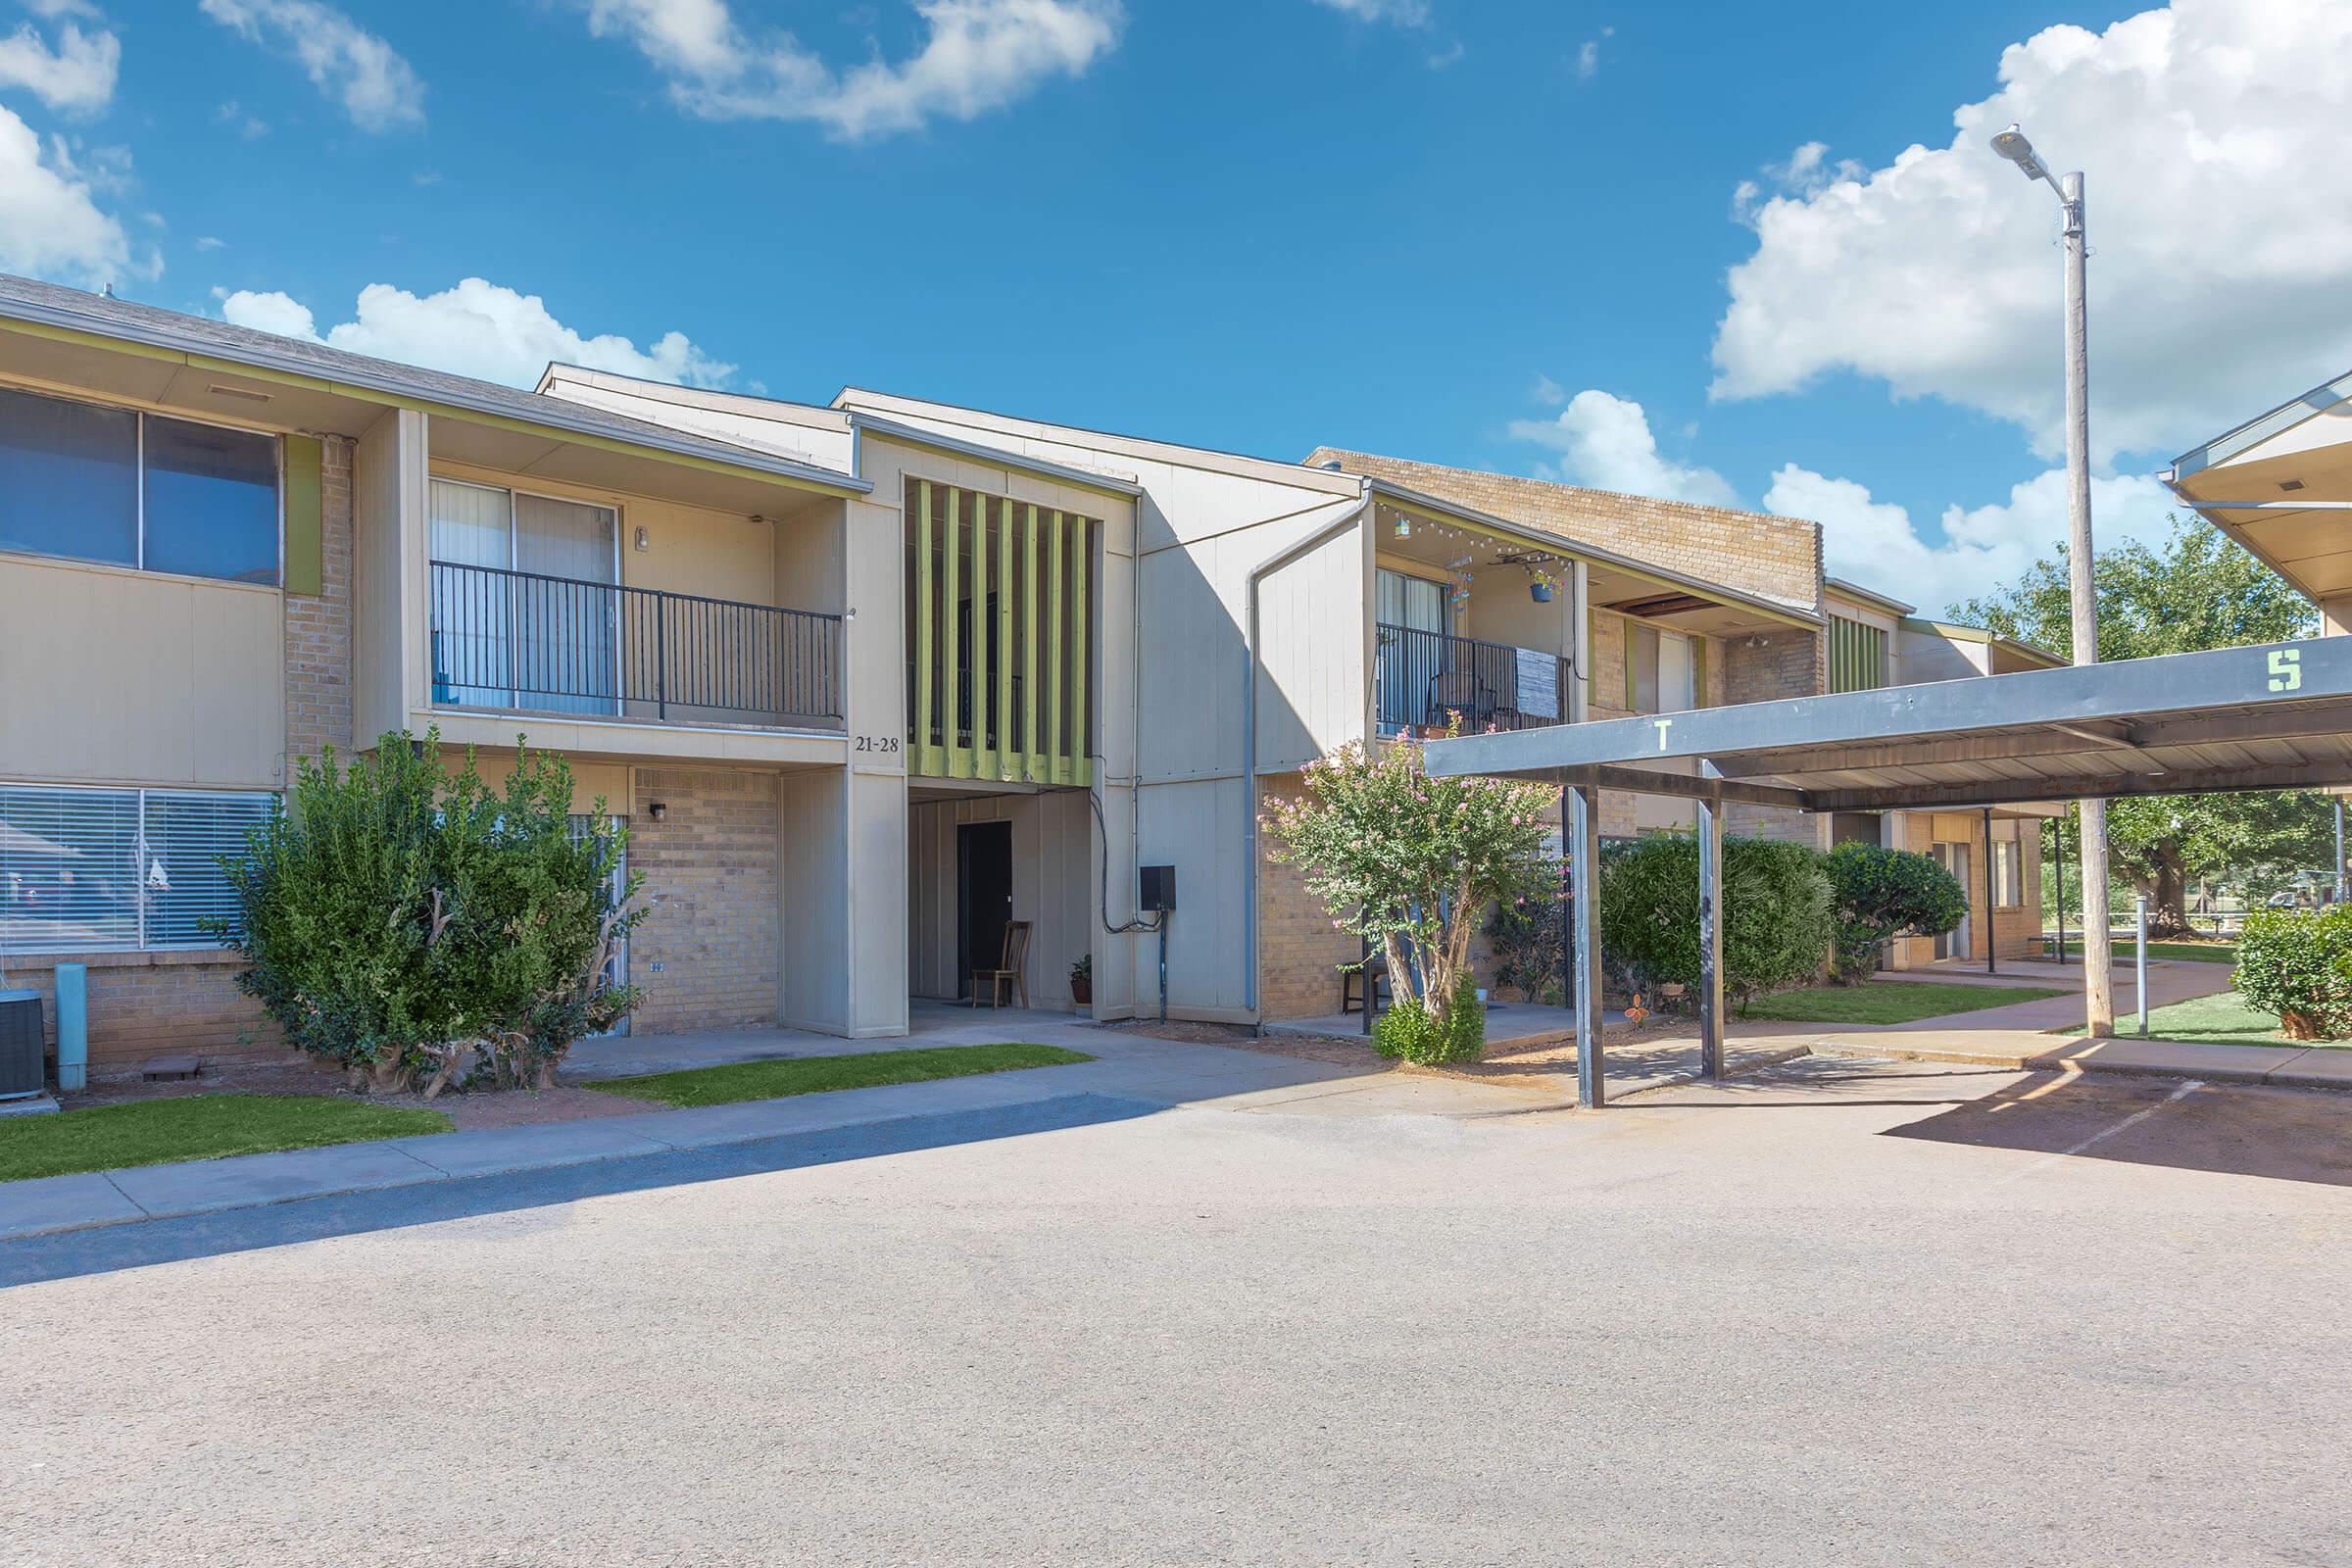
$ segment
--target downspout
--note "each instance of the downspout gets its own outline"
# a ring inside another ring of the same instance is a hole
[[[1246,1005],[1253,1031],[1262,1028],[1259,1002],[1259,938],[1258,902],[1260,850],[1257,815],[1257,690],[1259,666],[1260,579],[1301,558],[1367,518],[1372,505],[1370,481],[1362,480],[1357,504],[1347,514],[1264,561],[1249,574],[1247,589],[1245,718],[1243,772],[1246,811],[1247,869],[1245,909]]]

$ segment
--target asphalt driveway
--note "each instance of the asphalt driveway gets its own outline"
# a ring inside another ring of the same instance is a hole
[[[1499,1105],[1493,1115],[1318,1113],[1314,1098],[1180,1107],[1057,1102],[758,1150],[681,1151],[649,1186],[603,1167],[282,1205],[235,1223],[283,1227],[136,1269],[127,1255],[0,1294],[12,1394],[0,1411],[6,1563],[1829,1563],[2330,1562],[2352,1559],[2352,1492],[2341,1476],[2352,1411],[2352,1096],[1811,1058],[1722,1087],[1672,1091],[1592,1117]]]

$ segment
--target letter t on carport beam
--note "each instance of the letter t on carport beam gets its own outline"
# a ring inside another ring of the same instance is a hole
[[[1724,1057],[1723,1009],[1724,988],[1722,944],[1723,830],[1721,796],[1710,794],[1697,804],[1699,974],[1700,1076],[1710,1081],[1721,1077]],[[1710,779],[1720,777],[1711,763],[1700,761],[1701,776]]]

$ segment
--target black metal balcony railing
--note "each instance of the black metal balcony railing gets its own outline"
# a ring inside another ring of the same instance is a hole
[[[1388,734],[1410,728],[1445,729],[1450,712],[1459,712],[1464,731],[1544,727],[1566,722],[1571,665],[1566,658],[1442,633],[1384,623],[1375,626],[1375,701],[1379,729]]]
[[[658,719],[769,723],[840,720],[841,616],[503,569],[435,561],[430,564],[433,700],[438,706],[515,709]]]

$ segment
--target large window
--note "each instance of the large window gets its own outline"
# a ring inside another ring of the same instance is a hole
[[[2024,903],[2021,872],[2020,846],[2015,839],[1994,840],[1991,846],[1991,895],[1993,906],[2000,907],[2016,907]]]
[[[202,928],[206,919],[231,913],[229,893],[219,858],[242,850],[247,832],[268,820],[276,798],[270,794],[0,785],[0,952],[36,953],[209,947],[220,941]]]
[[[279,580],[279,442],[269,435],[0,388],[0,549],[234,581],[275,585]]]

